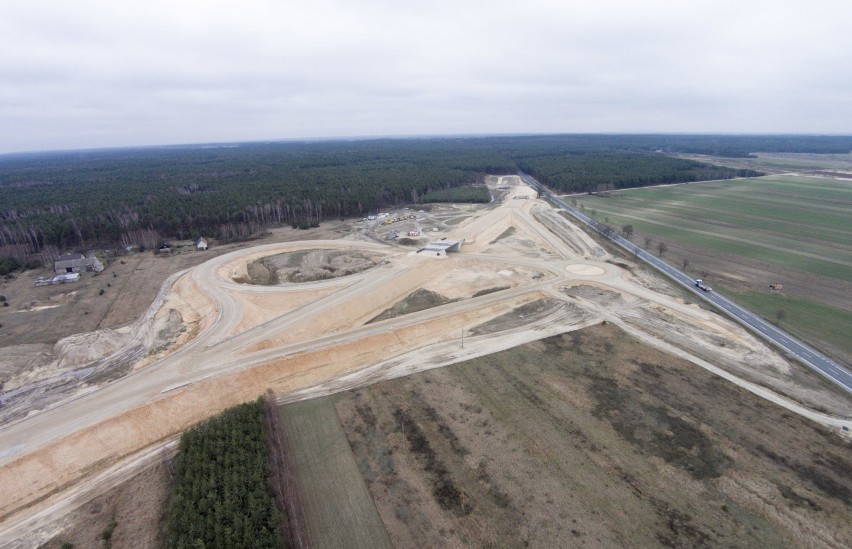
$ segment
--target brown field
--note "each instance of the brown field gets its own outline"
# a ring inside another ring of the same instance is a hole
[[[82,506],[67,516],[51,539],[39,547],[43,549],[59,549],[68,542],[76,548],[155,549],[163,546],[166,518],[166,509],[171,487],[171,460],[167,459],[141,471],[132,478]],[[105,544],[103,537],[106,531],[111,531],[110,544]]]
[[[395,547],[547,547],[570,546],[613,547],[848,547],[852,542],[852,529],[848,521],[852,507],[852,461],[848,442],[684,361],[645,346],[611,325],[600,325],[447,367],[345,393],[336,405],[357,460]]]

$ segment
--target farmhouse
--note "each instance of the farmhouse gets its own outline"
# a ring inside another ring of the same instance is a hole
[[[206,239],[200,236],[196,242],[196,246],[198,250],[207,250],[208,248],[208,243]]]
[[[56,274],[71,273],[78,273],[88,271],[100,272],[104,270],[104,265],[92,254],[89,258],[80,253],[64,254],[57,259],[54,264],[54,271]]]

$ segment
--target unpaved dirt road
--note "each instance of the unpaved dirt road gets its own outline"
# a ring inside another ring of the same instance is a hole
[[[350,239],[267,244],[225,254],[187,271],[174,285],[171,306],[194,303],[190,316],[200,319],[194,337],[172,354],[88,394],[3,426],[0,430],[0,484],[6,497],[0,503],[0,539],[13,546],[36,546],[47,514],[60,514],[69,495],[104,485],[103,472],[138,466],[140,455],[157,455],[150,449],[173,441],[178,432],[219,411],[272,389],[283,400],[298,400],[476,357],[607,320],[654,346],[679,355],[793,411],[824,424],[840,427],[852,413],[849,399],[812,380],[799,377],[790,364],[752,336],[719,315],[657,291],[612,262],[594,241],[540,200],[513,198],[534,193],[513,176],[499,179],[514,186],[503,203],[478,213],[454,228],[447,238],[465,240],[460,253],[439,258],[393,245]],[[383,258],[377,267],[349,276],[315,282],[269,286],[241,285],[249,261],[284,252],[322,250],[368,252]],[[457,300],[438,307],[374,323],[368,321],[421,287],[458,295]],[[550,304],[544,312],[525,319],[524,306],[540,300]],[[504,327],[496,331],[477,329],[490,323]],[[474,292],[505,287],[473,298]],[[831,413],[812,410],[817,402]]]

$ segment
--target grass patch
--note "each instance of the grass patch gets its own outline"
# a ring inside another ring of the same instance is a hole
[[[378,549],[391,546],[383,523],[377,512],[354,458],[334,407],[336,396],[279,406],[279,421],[285,436],[285,442],[297,488],[311,547],[345,547]]]
[[[287,260],[285,266],[289,268],[296,268],[300,267],[305,257],[314,250],[301,250],[299,251],[289,252],[287,256]]]
[[[478,291],[472,295],[473,298],[505,290],[511,287],[507,285],[508,286],[501,286],[489,288]]]
[[[465,495],[459,490],[446,466],[437,456],[425,433],[413,419],[407,410],[397,408],[394,412],[394,417],[399,424],[402,432],[408,442],[410,451],[414,454],[421,463],[424,471],[428,473],[431,478],[433,496],[442,509],[450,511],[457,515],[466,515],[470,513],[471,507],[466,501]]]
[[[548,298],[541,298],[534,301],[526,303],[510,311],[474,327],[470,330],[472,334],[477,335],[492,333],[500,331],[507,330],[536,321],[552,311],[560,303],[555,300]]]
[[[632,223],[637,233],[660,236],[721,251],[852,282],[852,274],[847,266],[852,260],[852,237],[847,228],[852,209],[852,182],[795,178],[764,178],[622,191],[609,198],[595,196],[580,197],[578,201],[588,213],[595,212],[597,219],[615,226]]]
[[[850,327],[852,327],[852,312],[800,299],[796,299],[779,294],[771,294],[764,292],[749,292],[735,293],[729,292],[734,300],[762,316],[780,325],[784,329],[795,333],[804,339],[825,341],[848,353],[852,353],[852,339],[850,339]],[[784,310],[784,318],[778,323],[776,315],[779,310]]]
[[[512,226],[508,228],[488,244],[494,244],[502,239],[507,238],[515,234],[516,228]]]
[[[637,396],[632,388],[619,386],[613,379],[600,376],[590,371],[586,374],[591,377],[590,392],[597,400],[595,415],[610,422],[614,429],[627,440],[646,453],[660,457],[670,464],[686,470],[696,480],[719,477],[730,465],[731,461],[717,446],[692,423],[670,412],[665,406],[649,404]],[[623,413],[629,409],[632,413]]]
[[[421,288],[410,294],[405,298],[367,322],[367,324],[425,310],[434,307],[453,302],[453,301],[435,292]]]

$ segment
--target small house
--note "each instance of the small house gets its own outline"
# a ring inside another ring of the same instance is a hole
[[[56,274],[77,273],[88,271],[100,272],[104,270],[104,266],[97,257],[92,254],[88,257],[80,253],[68,253],[60,256],[54,263],[54,271]]]
[[[420,232],[418,231],[409,231],[407,234],[407,236],[412,237],[416,237],[420,236]]]
[[[196,248],[199,250],[207,250],[208,248],[208,243],[206,239],[200,236],[196,242]]]

